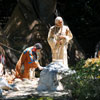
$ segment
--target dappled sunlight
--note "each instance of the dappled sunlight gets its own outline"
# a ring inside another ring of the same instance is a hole
[[[37,20],[34,20],[29,26],[29,30],[32,30],[36,24],[39,24]]]
[[[16,22],[19,18],[18,16],[14,18],[15,19],[11,21],[11,19],[9,20],[8,21],[5,27],[4,33],[8,33],[10,36],[9,31],[13,30],[12,26],[15,26]],[[10,21],[10,25],[9,23]],[[19,24],[18,22],[17,24]]]
[[[17,21],[18,17],[18,16],[14,18],[14,21]]]
[[[26,38],[27,42],[29,42],[32,38],[32,33],[30,33]]]
[[[17,25],[18,26],[19,26],[23,23],[20,21],[16,23]]]

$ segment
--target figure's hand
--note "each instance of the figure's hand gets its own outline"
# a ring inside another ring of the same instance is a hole
[[[64,35],[60,35],[59,38],[61,39],[65,39],[65,36]]]
[[[37,67],[40,69],[38,70],[42,70],[45,69],[41,66]]]
[[[63,40],[59,40],[58,42],[57,40],[57,45],[62,45],[63,44]]]

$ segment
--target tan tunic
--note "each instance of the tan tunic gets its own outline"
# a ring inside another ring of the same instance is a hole
[[[58,60],[62,61],[65,66],[68,67],[67,54],[67,49],[68,43],[73,37],[71,32],[69,28],[68,27],[68,26],[63,25],[63,27],[61,28],[56,26],[52,26],[49,31],[48,36],[48,42],[51,48],[52,54],[52,61],[54,61]],[[59,39],[59,36],[62,35],[66,38],[65,39]],[[60,41],[61,40],[61,43],[58,43],[58,41]]]

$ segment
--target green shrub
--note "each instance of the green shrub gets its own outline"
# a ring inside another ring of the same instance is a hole
[[[76,73],[72,75],[68,78],[68,82],[66,82],[66,88],[71,90],[72,92],[73,97],[79,100],[100,100],[100,59],[96,59],[92,58],[93,59],[82,60],[76,64],[77,65],[73,68],[76,70]]]

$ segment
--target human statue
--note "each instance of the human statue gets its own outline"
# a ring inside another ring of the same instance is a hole
[[[73,36],[68,26],[66,25],[64,25],[64,21],[63,21],[62,17],[59,16],[55,18],[55,25],[50,28],[48,35],[48,39],[47,39],[49,44],[51,48],[52,54],[52,61],[54,61],[58,60],[62,61],[65,66],[68,67],[67,54],[67,49],[69,41],[73,38]]]
[[[15,72],[16,70],[16,76],[15,74],[16,78],[24,79],[22,78],[28,78],[29,79],[30,78],[29,73],[30,69],[33,68],[39,68],[37,69],[42,70],[43,69],[42,65],[41,67],[38,61],[38,57],[40,53],[41,48],[42,50],[42,45],[39,43],[37,43],[32,46],[25,49],[22,53],[16,65]],[[21,73],[21,69],[23,65],[24,67],[24,71],[25,72]]]
[[[47,39],[49,44],[51,48],[52,54],[52,62],[45,67],[44,68],[41,72],[40,75],[40,77],[37,89],[39,91],[60,91],[64,90],[64,86],[61,82],[61,80],[65,77],[67,77],[67,75],[70,75],[74,72],[68,67],[67,54],[67,49],[69,41],[73,38],[73,36],[68,26],[64,25],[63,19],[59,16],[55,18],[55,25],[51,27],[48,34],[48,38]]]

